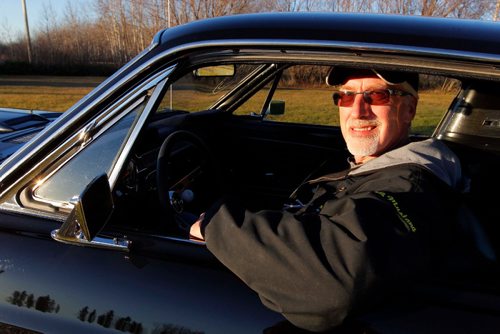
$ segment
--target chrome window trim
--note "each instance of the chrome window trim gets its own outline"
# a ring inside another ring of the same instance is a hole
[[[100,129],[93,135],[92,140],[86,142],[82,142],[85,129],[76,134],[76,140],[70,149],[77,146],[81,143],[76,151],[64,158],[64,161],[58,162],[56,167],[44,176],[41,180],[31,187],[29,186],[32,199],[38,202],[59,208],[68,210],[70,211],[73,207],[69,200],[67,201],[59,201],[41,197],[36,195],[37,190],[44,182],[55,174],[89,145],[90,145],[109,129],[117,123],[134,109],[146,100],[147,95],[145,93],[144,96],[138,98],[134,101],[124,110],[111,120],[107,118],[98,122],[96,126]],[[112,164],[111,169],[112,169],[114,164]],[[143,114],[145,110],[141,113]]]
[[[35,209],[21,207],[16,203],[10,201],[0,204],[0,211],[10,213],[16,214],[20,214],[44,219],[48,219],[62,223],[64,223],[67,217],[67,214],[59,212],[53,212],[43,211]]]
[[[241,62],[239,63],[262,61],[267,61],[275,63],[284,62],[292,63],[328,64],[334,63],[353,66],[353,64],[364,66],[376,63],[381,67],[404,67],[408,70],[418,71],[423,73],[448,76],[458,76],[466,74],[475,76],[486,77],[490,79],[494,77],[500,78],[500,67],[492,64],[473,63],[461,61],[453,61],[441,59],[430,59],[424,63],[421,57],[411,56],[399,56],[395,59],[383,54],[355,55],[350,53],[342,52],[328,53],[324,51],[310,51],[306,58],[303,53],[296,55],[291,51],[284,54],[271,55],[269,50],[265,50],[267,54],[245,53],[246,49],[241,53],[233,56],[233,62]],[[223,58],[225,55],[215,53],[202,57],[192,57],[193,65],[201,64],[207,61],[207,57],[211,56],[210,60],[213,62],[219,58]]]
[[[122,169],[126,159],[129,155],[130,151],[146,121],[153,109],[158,99],[161,95],[164,90],[168,78],[164,78],[155,88],[144,109],[125,142],[125,144],[111,168],[111,172],[108,177],[111,190],[114,188],[120,172]]]
[[[484,53],[459,51],[453,52],[449,50],[433,48],[399,46],[373,43],[320,41],[316,42],[306,41],[296,41],[278,40],[274,41],[250,40],[245,41],[235,40],[213,40],[215,41],[196,42],[187,44],[166,50],[152,58],[146,63],[142,64],[139,70],[142,71],[153,63],[171,55],[195,49],[214,48],[221,48],[230,49],[235,47],[242,48],[246,47],[251,48],[261,47],[266,48],[272,47],[273,48],[265,50],[280,49],[285,52],[288,48],[292,53],[294,48],[308,48],[320,52],[334,49],[331,54],[344,53],[349,57],[352,63],[354,59],[372,56],[370,54],[364,55],[357,54],[360,52],[371,52],[385,54],[398,54],[402,57],[410,55],[437,60],[441,58],[449,58],[456,61],[496,63],[500,66],[500,55],[495,55]],[[500,76],[500,69],[494,65],[499,72],[497,76]],[[386,61],[390,64],[390,59]]]
[[[82,129],[69,138],[62,144],[51,154],[47,156],[42,160],[37,162],[32,168],[8,188],[2,195],[2,201],[0,204],[0,210],[4,210],[4,204],[9,203],[8,211],[15,211],[11,199],[15,197],[17,193],[27,186],[30,187],[29,183],[39,174],[51,164],[51,162],[62,156],[75,147],[81,139],[82,132],[86,129],[83,127]],[[159,90],[155,89],[156,97],[158,96],[174,66],[172,66],[161,71],[152,79],[144,83],[108,108],[103,113],[98,115],[86,124],[89,124],[98,120],[99,124],[103,124],[105,130],[110,118],[115,118],[110,126],[127,114],[127,111],[123,112],[123,105],[129,111],[128,106],[136,100],[143,94],[145,99],[149,90],[156,86],[160,85]],[[134,127],[134,140],[141,129],[136,126],[143,126],[148,114],[153,106],[154,101],[150,98],[151,104],[146,104],[145,108]],[[67,204],[57,201],[48,201],[47,204],[53,204],[57,207],[64,209],[68,208]],[[27,209],[18,205],[20,212],[29,213],[33,211],[38,212],[36,209]],[[60,168],[76,154],[81,150],[77,150],[72,154],[63,162],[56,169]],[[118,172],[111,173],[113,178],[113,187],[118,175]],[[100,129],[89,143],[98,138],[102,131]],[[129,140],[129,144],[122,149],[130,150],[132,144]],[[112,166],[112,171],[116,168],[117,159]],[[124,155],[119,162],[123,164],[125,157]],[[116,116],[122,112],[123,116]],[[36,216],[43,216],[39,212]],[[52,214],[48,211],[43,211],[49,214]],[[150,110],[146,110],[149,106]]]
[[[41,205],[46,205],[51,206],[56,210],[60,210],[67,213],[74,207],[71,203],[64,201],[58,201],[46,199],[40,197],[36,197],[34,193],[35,189],[43,182],[63,167],[66,163],[72,159],[88,145],[100,137],[100,135],[112,126],[128,113],[133,108],[146,99],[146,94],[142,98],[138,98],[138,103],[127,104],[129,107],[114,119],[110,122],[102,123],[102,125],[97,125],[98,130],[93,136],[91,140],[87,142],[82,142],[82,135],[85,131],[85,128],[71,136],[51,154],[46,157],[35,170],[31,175],[35,173],[33,177],[28,176],[19,181],[19,187],[14,188],[12,198],[16,198],[18,192],[21,197],[26,196],[33,200]],[[21,209],[51,213],[50,211],[36,208],[34,206],[30,208],[21,206],[18,202],[19,198],[10,203],[10,209],[13,210],[14,202]],[[34,177],[41,173],[46,173],[41,180],[35,181]],[[3,203],[0,203],[0,209],[3,209]],[[45,161],[50,163],[44,164]],[[63,160],[58,160],[63,157]],[[50,168],[55,165],[55,168]],[[58,214],[53,212],[51,214]],[[38,216],[42,216],[40,213]]]

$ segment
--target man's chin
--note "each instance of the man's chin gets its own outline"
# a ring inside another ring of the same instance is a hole
[[[378,150],[378,144],[377,142],[369,141],[370,142],[358,143],[349,143],[348,142],[347,147],[350,153],[354,156],[375,156]]]

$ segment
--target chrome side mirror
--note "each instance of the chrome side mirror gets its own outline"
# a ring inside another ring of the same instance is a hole
[[[107,238],[97,237],[97,235],[105,226],[109,220],[114,209],[114,205],[107,175],[105,173],[92,180],[82,193],[71,202],[74,206],[67,219],[60,228],[51,233],[52,238],[60,242],[82,246],[88,246],[102,248],[108,248],[124,250],[128,250],[129,245],[129,241],[113,238]]]

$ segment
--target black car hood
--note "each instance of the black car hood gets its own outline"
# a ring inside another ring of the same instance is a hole
[[[55,112],[35,110],[28,110],[4,108],[0,108],[0,162],[4,160],[12,154],[44,128],[51,122],[63,113]]]

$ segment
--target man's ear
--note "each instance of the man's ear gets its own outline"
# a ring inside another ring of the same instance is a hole
[[[411,123],[414,118],[416,114],[417,100],[418,99],[412,96],[410,96],[406,99],[405,103],[404,114],[403,120],[407,123]]]

